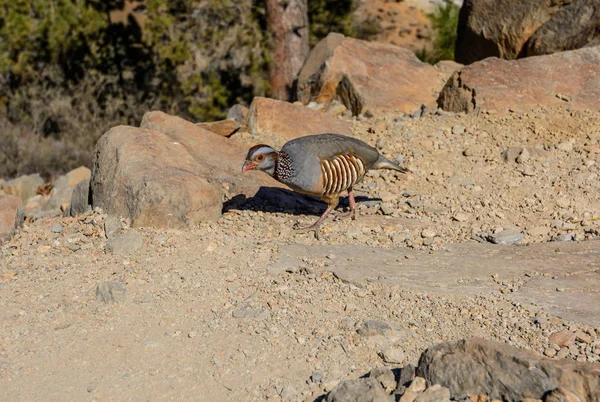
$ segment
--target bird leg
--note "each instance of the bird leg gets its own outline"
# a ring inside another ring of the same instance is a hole
[[[305,227],[295,228],[299,233],[304,233],[312,231],[316,232],[315,233],[315,238],[319,241],[319,230],[321,225],[324,221],[330,212],[336,208],[339,202],[339,195],[334,197],[322,197],[323,201],[327,202],[328,206],[327,208],[318,220],[313,224],[309,226]]]
[[[357,219],[356,218],[356,204],[354,196],[352,187],[351,187],[347,190],[348,192],[349,206],[349,212],[341,214],[337,213],[334,219],[336,221],[342,218],[349,217],[353,220]]]

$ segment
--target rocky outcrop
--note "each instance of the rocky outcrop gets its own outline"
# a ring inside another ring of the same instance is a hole
[[[428,384],[439,384],[450,389],[451,396],[455,399],[484,394],[493,399],[521,401],[526,398],[543,399],[545,395],[559,388],[575,395],[583,401],[600,400],[600,364],[585,363],[563,360],[552,360],[541,357],[532,352],[516,348],[499,342],[489,341],[477,338],[466,340],[438,344],[428,349],[421,355],[416,374],[426,379]]]
[[[581,48],[587,46],[600,44],[600,0],[547,1],[527,0],[517,2],[510,0],[465,0],[461,9],[459,17],[455,58],[459,63],[468,64],[490,57],[498,57],[504,59],[514,59],[527,56],[540,55]]]
[[[23,218],[22,202],[20,198],[14,195],[0,194],[0,244],[14,234],[16,228],[21,225]]]
[[[335,99],[340,100],[355,116],[368,110],[372,112],[411,113],[419,109],[423,103],[427,106],[434,105],[440,88],[436,81],[437,73],[434,67],[418,60],[412,51],[391,45],[348,38],[332,32],[312,49],[299,75],[297,85],[297,99],[305,104],[314,101],[321,103],[328,103]]]
[[[100,206],[108,214],[130,218],[133,226],[176,227],[188,227],[198,223],[217,219],[221,213],[223,200],[239,195],[253,196],[261,186],[278,186],[274,180],[263,174],[241,176],[240,172],[247,150],[228,139],[207,131],[183,119],[160,112],[150,112],[145,115],[140,128],[118,125],[103,135],[96,146],[92,170],[91,187],[93,207]]]
[[[352,135],[349,124],[345,121],[324,113],[300,105],[262,97],[255,97],[250,107],[247,118],[247,129],[249,133],[255,135],[261,141],[277,148],[281,147],[284,143],[292,139],[312,134],[333,133]]]
[[[438,100],[438,105],[446,111],[459,112],[477,112],[486,110],[505,111],[509,109],[516,111],[527,111],[540,106],[550,107],[561,106],[577,109],[600,110],[600,82],[599,78],[600,46],[512,61],[491,58],[472,64],[454,73],[443,89]]]

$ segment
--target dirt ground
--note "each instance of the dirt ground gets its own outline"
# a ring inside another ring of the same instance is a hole
[[[334,250],[318,258],[307,255],[297,265],[286,263],[280,248],[299,245],[309,250],[341,244],[397,253],[400,272],[414,256],[444,258],[445,249],[459,243],[490,247],[489,240],[521,241],[521,245],[493,245],[527,251],[528,244],[562,241],[556,245],[596,241],[600,233],[600,113],[542,109],[523,114],[473,116],[436,113],[421,117],[391,116],[357,120],[353,126],[356,136],[376,146],[391,159],[399,160],[414,173],[402,175],[387,171],[370,172],[360,187],[358,220],[327,221],[319,241],[310,234],[296,234],[290,226],[314,221],[325,205],[302,197],[297,206],[276,204],[277,195],[239,205],[231,203],[219,221],[188,230],[132,229],[124,222],[123,233],[142,236],[142,247],[110,253],[105,228],[108,217],[99,210],[76,218],[53,218],[29,222],[0,252],[0,400],[46,400],[201,400],[210,401],[315,400],[341,380],[359,377],[378,365],[415,363],[423,349],[437,342],[479,335],[554,356],[548,337],[564,327],[587,335],[560,356],[583,361],[600,361],[600,329],[590,322],[566,321],[543,309],[510,299],[510,285],[490,278],[490,289],[456,294],[424,290],[407,284],[344,280],[332,273],[331,265],[356,258]],[[106,303],[96,294],[99,282],[111,290],[115,302]],[[255,139],[240,134],[235,141],[252,144]],[[592,275],[599,270],[586,265]]]

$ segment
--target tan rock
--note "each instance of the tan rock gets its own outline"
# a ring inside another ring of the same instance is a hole
[[[307,104],[312,101],[327,103],[337,99],[356,115],[368,110],[372,112],[396,112],[411,113],[419,109],[421,105],[434,106],[436,95],[440,89],[437,79],[437,71],[433,66],[419,61],[412,51],[392,45],[347,38],[339,34],[331,33],[314,47],[299,74],[297,96],[302,103]]]
[[[214,220],[220,216],[223,202],[237,196],[254,196],[261,186],[273,187],[280,186],[275,180],[259,172],[242,176],[240,172],[247,150],[228,139],[205,130],[183,119],[160,112],[150,112],[145,115],[140,128],[124,126],[115,127],[104,134],[96,146],[91,183],[93,207],[102,207],[106,213],[131,219],[132,226],[179,227],[192,226],[200,222]]]
[[[292,139],[312,134],[329,133],[352,135],[349,124],[345,121],[318,111],[313,110],[304,106],[262,97],[255,97],[250,107],[247,128],[250,133],[260,137],[260,141],[268,144],[277,148],[282,146],[286,142]]]
[[[556,332],[552,333],[548,338],[549,343],[558,345],[560,347],[567,347],[571,345],[575,340],[575,334],[570,331],[566,329]]]
[[[9,238],[14,234],[15,230],[22,222],[23,211],[22,210],[22,202],[20,198],[14,195],[0,195],[0,245],[5,240]]]
[[[597,77],[600,63],[600,46],[572,51],[511,61],[490,58],[465,67],[453,74],[442,91],[437,104],[446,111],[461,112],[497,111],[501,113],[510,110],[524,112],[540,106],[548,107],[567,106],[573,109],[590,110],[600,110],[600,82]]]
[[[228,137],[235,133],[239,128],[239,125],[233,120],[223,120],[219,121],[202,123],[196,123],[196,126],[206,130],[217,134],[226,137]]]

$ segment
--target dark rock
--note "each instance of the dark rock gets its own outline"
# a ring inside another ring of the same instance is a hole
[[[415,377],[415,372],[416,368],[411,364],[408,364],[401,369],[400,372],[399,376],[397,380],[398,386],[407,386],[412,382]]]
[[[578,363],[572,361],[547,359],[528,351],[516,348],[502,343],[484,340],[479,338],[438,344],[428,349],[421,355],[417,370],[417,375],[425,378],[428,384],[439,384],[450,389],[451,398],[459,399],[472,395],[487,394],[491,399],[510,400],[518,401],[527,398],[542,399],[547,393],[560,387],[576,395],[583,400],[600,400],[600,364]]]
[[[455,57],[457,62],[468,64],[490,57],[497,57],[505,59],[512,59],[576,49],[600,43],[600,32],[598,28],[600,21],[600,0],[549,1],[525,0],[516,2],[511,0],[464,0],[459,16]]]
[[[92,203],[90,195],[90,179],[88,178],[78,183],[74,188],[72,193],[71,200],[69,207],[67,211],[67,215],[73,217],[91,210],[91,205]]]
[[[391,393],[394,389],[395,390],[397,385],[394,373],[390,368],[384,367],[379,367],[374,369],[369,373],[369,377],[376,379],[386,391],[387,393]]]
[[[361,379],[343,381],[334,388],[327,396],[325,400],[327,402],[390,402],[393,400],[386,393],[380,385],[378,381],[373,378],[359,378]]]

